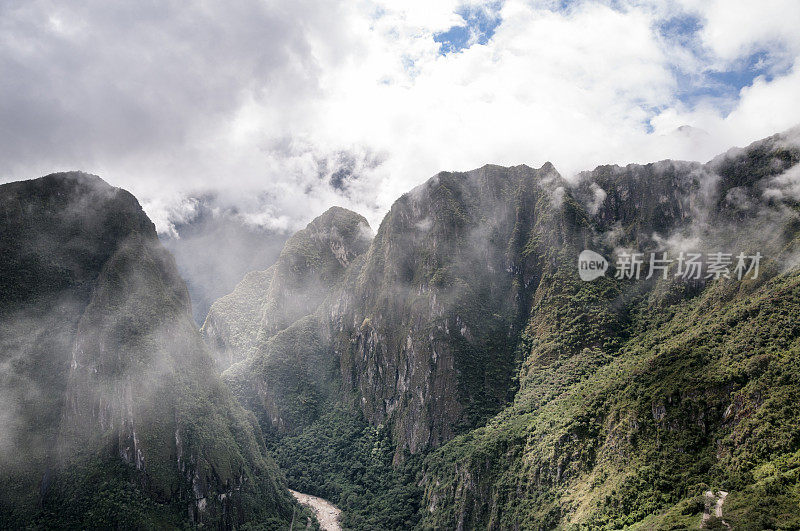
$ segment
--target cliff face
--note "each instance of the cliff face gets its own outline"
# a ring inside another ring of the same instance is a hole
[[[399,450],[407,448],[413,453],[441,444],[458,432],[487,419],[511,399],[514,389],[512,380],[519,357],[516,340],[540,277],[534,262],[545,259],[533,249],[526,250],[524,236],[536,225],[548,225],[562,180],[550,165],[537,170],[523,166],[512,168],[489,166],[468,173],[441,173],[398,200],[384,220],[363,262],[328,308],[335,335],[334,347],[339,360],[343,385],[358,397],[357,405],[372,424],[390,424]]]
[[[340,282],[349,264],[365,251],[372,236],[368,223],[362,216],[338,207],[333,207],[287,241],[275,265],[266,270],[249,273],[236,287],[232,293],[215,301],[201,330],[208,344],[212,346],[217,366],[223,370],[255,353],[267,340],[301,318],[314,312],[335,285]]]
[[[705,490],[729,490],[724,519],[735,528],[790,527],[797,524],[796,468],[799,443],[792,433],[800,418],[784,408],[796,396],[800,357],[797,325],[788,317],[798,310],[797,250],[800,246],[797,194],[789,190],[795,186],[800,153],[796,132],[789,132],[725,154],[705,165],[667,162],[644,166],[604,167],[582,174],[577,184],[567,190],[591,229],[590,247],[608,256],[627,250],[669,252],[674,259],[682,251],[763,254],[759,279],[705,278],[690,283],[674,278],[675,263],[667,279],[627,281],[605,277],[588,283],[577,279],[574,253],[539,284],[548,288],[536,296],[522,341],[528,346],[514,403],[479,429],[454,439],[426,457],[423,473],[424,497],[423,526],[450,528],[552,528],[579,524],[592,528],[619,528],[633,524],[646,529],[698,527],[702,516]],[[767,509],[758,499],[767,495],[774,505]]]
[[[404,449],[423,454],[421,527],[456,529],[520,529],[583,525],[594,528],[697,526],[702,515],[705,489],[729,490],[726,521],[744,527],[795,526],[798,442],[793,431],[800,419],[788,406],[797,395],[800,355],[796,320],[799,255],[798,133],[795,129],[723,155],[706,164],[668,161],[645,165],[601,166],[567,184],[549,164],[541,169],[486,167],[470,172],[440,174],[394,203],[365,254],[352,261],[313,312],[274,334],[262,320],[257,333],[270,337],[223,374],[239,400],[255,412],[265,428],[292,435],[311,425],[332,405],[345,405],[351,413],[391,432],[398,470]],[[639,281],[614,278],[616,259],[631,251],[665,253],[675,261],[681,252],[728,253],[734,262],[738,253],[763,255],[759,278],[676,278],[677,264],[647,280],[647,264]],[[603,254],[611,263],[605,277],[586,283],[578,277],[577,257],[586,248]],[[286,456],[296,455],[331,420],[278,444]],[[772,513],[756,500],[771,491],[777,510]]]
[[[220,368],[224,368],[232,361],[239,361],[223,372],[223,378],[243,405],[255,413],[264,428],[269,432],[286,433],[310,424],[330,406],[340,401],[341,391],[338,376],[339,371],[332,347],[332,330],[323,310],[323,303],[342,283],[346,274],[361,261],[373,235],[365,219],[356,213],[335,207],[327,211],[289,239],[276,264],[270,270],[249,274],[231,294],[215,302],[202,330],[207,341],[216,346]]]
[[[621,243],[652,248],[654,234],[667,232],[688,223],[697,207],[697,193],[706,183],[701,164],[666,162],[647,166],[605,167],[582,174],[576,185],[570,185],[548,164],[541,168],[487,166],[467,173],[441,173],[397,200],[366,251],[323,288],[304,288],[303,281],[278,283],[284,293],[276,298],[271,278],[288,263],[308,263],[292,242],[308,239],[304,231],[292,238],[273,269],[248,275],[232,294],[217,302],[205,325],[206,339],[231,348],[227,358],[246,359],[227,370],[224,377],[242,403],[255,412],[264,427],[286,433],[311,424],[328,405],[345,403],[375,425],[387,424],[391,429],[399,457],[406,448],[413,454],[439,446],[458,433],[481,424],[511,402],[526,371],[537,372],[536,378],[558,379],[551,371],[553,361],[566,356],[563,344],[549,340],[555,331],[567,328],[586,337],[585,344],[613,343],[616,329],[627,319],[619,305],[612,307],[607,299],[621,295],[615,287],[600,300],[573,304],[580,285],[574,275],[577,256],[585,247],[610,252]],[[298,305],[306,312],[316,303],[316,311],[275,333],[275,322],[287,323]],[[311,225],[323,226],[324,216]],[[308,305],[309,292],[317,294]]]
[[[0,319],[4,372],[0,387],[5,403],[16,405],[3,419],[2,475],[11,487],[3,493],[2,513],[4,525],[38,522],[43,525],[161,525],[188,517],[195,522],[231,527],[256,517],[284,519],[292,508],[275,465],[267,454],[257,424],[238,406],[217,377],[207,351],[192,322],[187,292],[168,253],[160,246],[154,228],[133,196],[87,174],[69,173],[0,186],[0,210],[3,220]],[[121,505],[116,496],[128,496],[132,502]],[[104,482],[108,487],[98,490],[93,481]]]
[[[212,311],[204,327],[207,339],[220,345],[234,345],[235,357],[248,359],[230,368],[224,375],[241,402],[254,409],[264,425],[286,432],[311,423],[328,403],[347,403],[375,424],[389,423],[400,450],[415,452],[441,444],[458,432],[487,419],[511,399],[514,389],[513,375],[520,360],[516,340],[538,282],[547,251],[544,244],[524,249],[525,237],[533,227],[554,225],[553,213],[565,183],[549,164],[541,169],[488,167],[462,174],[442,173],[397,201],[369,246],[353,252],[330,237],[342,232],[335,221],[323,216],[289,241],[273,271],[250,275],[230,296],[215,303],[214,309],[226,308],[232,324],[225,329],[220,312]],[[303,278],[303,269],[286,265],[316,263],[299,252],[313,227],[323,249],[343,247],[342,257],[364,255],[358,259],[326,260],[339,273]],[[257,296],[259,280],[274,277],[255,305],[248,297]],[[546,236],[556,242],[562,235],[556,230]],[[284,326],[305,311],[308,316]],[[316,278],[337,280],[320,285]],[[239,336],[230,330],[249,330]]]

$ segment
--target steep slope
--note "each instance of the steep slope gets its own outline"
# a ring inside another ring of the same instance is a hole
[[[3,369],[0,391],[4,405],[0,469],[5,485],[0,503],[1,527],[28,525],[79,527],[149,527],[178,526],[185,521],[228,528],[249,521],[288,522],[292,506],[279,472],[264,447],[261,433],[251,414],[241,409],[218,379],[204,345],[192,322],[187,291],[169,254],[160,246],[153,226],[133,196],[88,174],[68,173],[0,186],[0,210],[2,217],[0,275],[0,340]]]
[[[268,435],[288,433],[310,424],[330,407],[341,401],[341,388],[335,357],[331,354],[332,330],[324,317],[322,302],[340,286],[350,265],[358,262],[369,245],[372,234],[365,219],[356,213],[335,207],[330,209],[288,240],[277,263],[269,270],[248,275],[232,294],[216,302],[203,329],[207,340],[219,346],[228,345],[229,359],[241,359],[222,375],[242,404],[254,411]]]
[[[587,284],[578,280],[573,253],[546,284],[559,287],[541,300],[560,298],[561,307],[534,306],[525,335],[531,347],[520,373],[520,388],[513,405],[479,429],[457,438],[425,458],[423,526],[450,528],[547,528],[577,526],[613,529],[635,524],[645,528],[698,528],[702,519],[706,489],[729,491],[723,519],[737,529],[794,528],[799,512],[796,427],[800,419],[790,404],[796,401],[800,347],[795,316],[798,309],[798,208],[794,191],[800,153],[793,131],[719,157],[707,165],[672,163],[622,168],[603,167],[584,175],[571,194],[580,198],[595,233],[595,249],[611,253],[629,249],[677,252],[690,250],[762,253],[765,257],[759,280],[722,279],[627,281],[605,277]],[[770,503],[758,501],[759,496],[770,496]],[[670,184],[650,176],[654,171]]]
[[[354,259],[365,251],[372,236],[367,222],[362,216],[338,207],[332,207],[287,241],[275,265],[264,271],[251,272],[238,284],[232,293],[214,302],[201,330],[206,340],[214,349],[216,362],[221,370],[252,355],[267,340],[299,319],[314,312],[333,287],[342,279],[345,270]]]
[[[275,297],[274,279],[257,305],[247,300],[270,273],[251,275],[234,293],[214,306],[235,317],[228,329],[215,323],[222,320],[213,310],[206,325],[207,338],[220,344],[237,344],[238,355],[251,357],[227,370],[225,377],[242,403],[255,411],[265,427],[287,432],[311,423],[328,404],[344,403],[361,412],[372,424],[389,423],[398,445],[398,458],[405,447],[413,453],[437,445],[494,414],[513,397],[513,376],[517,362],[516,339],[528,311],[529,294],[538,284],[539,269],[523,267],[524,237],[533,225],[552,225],[553,195],[565,183],[549,164],[541,169],[486,167],[463,174],[442,173],[396,202],[363,257],[341,271],[342,282],[322,290],[314,284],[280,282],[278,286],[291,296]],[[275,270],[287,269],[281,262],[297,263],[298,246],[294,242],[308,238],[302,232],[288,241]],[[531,262],[545,259],[547,243],[555,245],[562,236],[556,228],[548,233],[550,239],[528,250]],[[285,328],[281,326],[310,308],[307,293],[327,295],[327,300],[312,299],[319,309]],[[234,325],[244,332],[244,339],[231,331]],[[324,216],[312,224],[332,223]]]
[[[697,527],[704,506],[693,501],[711,486],[731,491],[724,518],[739,530],[797,526],[797,424],[800,420],[791,405],[797,399],[798,333],[795,318],[799,298],[797,273],[780,276],[752,292],[729,286],[713,287],[700,297],[666,309],[649,301],[639,310],[642,329],[611,354],[587,351],[576,357],[569,366],[558,368],[568,375],[580,372],[574,383],[559,388],[559,382],[537,382],[530,395],[522,392],[513,406],[483,427],[452,441],[427,458],[424,475],[426,524],[434,527],[545,528],[582,524],[593,528],[616,529],[639,522],[644,529]],[[593,359],[603,356],[606,361],[599,369]],[[734,516],[732,500],[739,500],[738,515]],[[548,391],[548,399],[542,401],[543,387]],[[770,502],[758,501],[764,495]]]
[[[703,521],[705,491],[726,491],[724,521],[741,529],[797,526],[797,415],[788,407],[798,392],[797,293],[800,131],[793,129],[703,163],[667,161],[645,165],[601,166],[568,184],[549,164],[540,169],[489,166],[465,173],[441,173],[395,202],[366,253],[352,262],[315,311],[269,337],[223,375],[238,399],[256,414],[271,440],[292,486],[329,499],[344,509],[345,525],[355,528],[389,527],[525,529],[579,526],[614,529],[634,524],[643,528],[696,527]],[[615,279],[615,262],[627,252],[668,253],[674,261],[682,252],[729,253],[733,261],[739,253],[763,256],[759,279],[676,278],[678,264],[649,278],[646,264],[640,280]],[[605,277],[589,282],[580,281],[576,260],[583,249],[598,251],[612,262]],[[769,493],[772,504],[756,500]]]
[[[527,315],[531,294],[539,285],[542,268],[548,268],[547,245],[557,246],[563,237],[553,216],[559,190],[565,183],[549,163],[538,170],[523,166],[508,168],[488,166],[467,173],[441,173],[397,201],[384,220],[361,268],[349,275],[347,285],[330,305],[330,318],[339,332],[334,342],[345,387],[358,397],[360,409],[372,424],[388,423],[400,450],[407,448],[413,453],[441,444],[458,432],[483,422],[509,401],[514,393],[513,375],[520,360],[516,339]],[[553,227],[547,234],[551,241],[525,248],[527,234],[535,227]]]

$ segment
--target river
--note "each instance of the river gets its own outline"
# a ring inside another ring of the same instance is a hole
[[[327,500],[307,494],[302,493],[289,489],[291,493],[300,504],[310,507],[314,512],[316,517],[320,524],[322,529],[326,531],[341,531],[342,529],[339,522],[341,511],[335,506]]]

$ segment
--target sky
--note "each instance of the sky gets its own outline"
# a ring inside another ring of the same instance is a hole
[[[161,233],[176,235],[175,227],[197,215],[197,197],[213,197],[221,209],[232,207],[244,223],[274,231],[294,231],[334,204],[365,214],[374,228],[396,198],[441,170],[468,170],[488,164],[539,166],[550,160],[565,177],[604,163],[648,162],[669,158],[705,161],[733,146],[741,146],[800,123],[800,3],[795,0],[724,0],[492,1],[352,0],[118,1],[0,0],[0,182],[32,178],[57,171],[83,169],[136,194]]]

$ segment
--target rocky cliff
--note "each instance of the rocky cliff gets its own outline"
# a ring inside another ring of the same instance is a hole
[[[467,173],[442,173],[397,200],[364,254],[353,260],[310,313],[274,334],[266,317],[254,328],[269,340],[236,355],[246,359],[232,366],[224,375],[241,402],[254,411],[264,427],[284,437],[277,447],[285,456],[316,455],[311,440],[334,421],[321,414],[334,404],[391,433],[398,468],[409,453],[426,455],[418,477],[411,482],[422,486],[420,521],[407,516],[402,525],[455,529],[527,529],[583,525],[594,528],[697,526],[701,520],[706,489],[730,491],[726,520],[745,528],[795,525],[798,442],[792,430],[799,420],[788,406],[797,395],[798,333],[792,317],[797,310],[799,131],[793,130],[724,154],[708,163],[665,161],[647,165],[601,166],[567,182],[548,164],[541,168],[487,166]],[[759,278],[676,277],[681,252],[763,255]],[[617,259],[630,252],[669,254],[674,261],[665,272],[649,276],[644,263],[640,280],[615,278]],[[578,277],[577,257],[584,248],[601,253],[612,263],[605,277],[586,283]],[[338,491],[347,505],[366,480],[350,476]],[[351,436],[339,446],[342,460],[366,442],[365,436]],[[775,512],[756,501],[769,491]],[[284,459],[295,481],[303,481],[291,459]],[[251,294],[268,299],[253,281]]]
[[[333,207],[290,238],[286,243],[276,263],[267,270],[251,272],[238,284],[232,293],[215,301],[201,330],[208,344],[212,346],[218,367],[223,370],[255,353],[267,340],[303,317],[313,313],[337,283],[341,282],[348,265],[366,250],[372,235],[369,225],[362,216],[338,207]]]
[[[489,166],[463,174],[442,173],[397,201],[369,245],[346,253],[360,259],[328,260],[339,272],[337,282],[308,282],[284,264],[313,263],[300,251],[311,227],[330,226],[330,234],[323,232],[322,248],[342,246],[330,237],[343,231],[325,214],[289,241],[274,271],[250,274],[231,295],[216,302],[203,329],[212,344],[233,346],[231,357],[248,358],[228,370],[224,376],[244,404],[255,408],[265,426],[284,430],[309,424],[326,401],[350,404],[374,424],[388,423],[401,449],[417,452],[441,444],[460,430],[479,424],[509,402],[514,392],[513,378],[518,362],[517,339],[543,266],[529,264],[547,262],[548,245],[564,237],[558,229],[548,232],[547,239],[525,250],[525,237],[534,226],[560,226],[553,216],[565,183],[550,164],[540,169]],[[234,316],[227,328],[221,325],[223,314]],[[304,313],[309,314],[288,327],[284,324]],[[268,277],[277,278],[265,289]],[[290,399],[288,389],[297,389]]]
[[[589,283],[577,280],[574,255],[541,284],[549,286],[534,305],[522,339],[529,347],[519,375],[520,387],[513,404],[477,430],[456,438],[427,456],[423,470],[423,526],[454,528],[553,528],[573,525],[609,529],[631,526],[644,529],[697,528],[702,523],[705,491],[729,490],[723,519],[736,529],[789,528],[797,524],[797,472],[799,444],[792,432],[800,419],[787,408],[797,394],[800,355],[797,325],[790,316],[798,312],[798,196],[790,190],[795,186],[800,153],[795,130],[722,155],[707,164],[664,162],[647,166],[603,167],[584,173],[565,195],[574,197],[592,231],[591,247],[611,257],[630,250],[669,252],[675,258],[683,251],[764,254],[759,278],[702,278],[692,282],[675,279],[675,263],[667,276],[641,281],[602,278]]]
[[[329,304],[328,316],[335,331],[334,348],[340,364],[343,385],[357,397],[357,405],[371,423],[390,425],[399,449],[407,448],[413,453],[439,445],[458,432],[482,422],[511,400],[514,390],[513,376],[520,360],[517,337],[541,277],[540,268],[547,260],[546,251],[536,246],[525,249],[525,236],[536,226],[554,225],[553,214],[563,180],[549,164],[538,170],[523,166],[511,168],[488,166],[468,173],[441,173],[398,200],[386,216],[361,266],[349,276],[346,286]]]
[[[65,173],[1,186],[0,277],[0,357],[4,368],[0,387],[5,407],[0,463],[5,486],[0,513],[3,527],[25,525],[82,527],[175,526],[186,520],[198,524],[232,527],[254,520],[281,522],[291,515],[291,504],[278,470],[266,450],[257,423],[234,400],[218,378],[209,355],[193,323],[187,292],[171,257],[159,244],[154,227],[131,194],[108,185],[97,177],[80,173]]]

